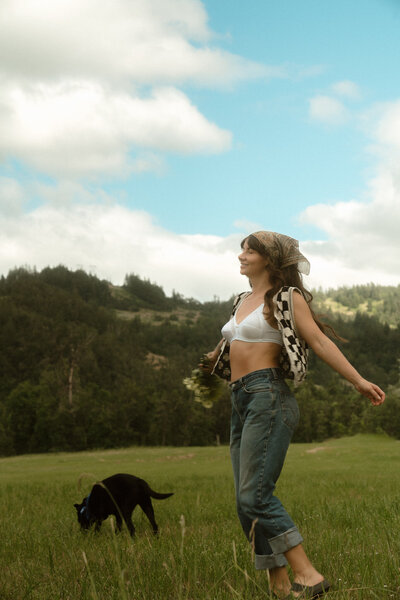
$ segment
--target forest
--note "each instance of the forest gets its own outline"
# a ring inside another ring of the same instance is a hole
[[[37,271],[26,267],[14,269],[0,279],[0,455],[120,447],[134,445],[188,446],[228,443],[230,408],[228,388],[210,410],[195,402],[183,383],[203,353],[213,348],[219,339],[220,329],[229,316],[232,300],[201,303],[174,291],[169,298],[161,287],[134,274],[128,274],[123,285],[118,287],[81,270],[74,271],[60,266]],[[383,407],[374,408],[345,381],[310,352],[310,374],[296,391],[302,419],[294,437],[294,442],[310,442],[362,432],[383,432],[400,439],[400,327],[400,287],[369,285],[314,292],[314,309],[347,341],[338,343],[341,349],[363,376],[372,380],[388,393]]]

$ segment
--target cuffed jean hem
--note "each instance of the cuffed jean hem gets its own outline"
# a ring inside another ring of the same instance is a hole
[[[265,555],[255,555],[255,566],[256,570],[263,570],[286,566],[288,563],[284,555],[284,553],[303,542],[303,539],[296,526],[283,533],[275,537],[268,540],[269,543],[275,554]]]
[[[269,555],[259,555],[255,554],[255,569],[258,570],[273,569],[279,567],[285,567],[288,563],[284,555],[283,554],[277,555],[273,554]]]
[[[267,539],[274,553],[278,555],[281,554],[302,543],[303,539],[296,526],[279,535],[273,538]]]

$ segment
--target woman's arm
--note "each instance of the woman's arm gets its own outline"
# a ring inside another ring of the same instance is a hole
[[[347,380],[354,385],[358,392],[362,394],[370,400],[372,404],[379,405],[383,403],[385,399],[385,393],[376,385],[363,378],[345,357],[339,349],[318,327],[313,318],[309,307],[303,296],[298,293],[294,293],[293,298],[296,327],[299,334],[322,360],[323,360]]]

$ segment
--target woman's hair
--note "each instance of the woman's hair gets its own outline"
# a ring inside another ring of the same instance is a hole
[[[301,274],[298,269],[297,264],[292,264],[285,267],[280,267],[275,260],[270,260],[268,266],[270,281],[273,287],[265,293],[264,300],[265,304],[264,313],[267,321],[272,325],[276,325],[276,320],[274,316],[274,311],[273,298],[283,286],[290,286],[297,287],[302,293],[310,309],[313,318],[320,330],[326,334],[329,334],[342,341],[346,341],[336,333],[332,326],[322,322],[314,312],[311,305],[313,298],[312,293],[304,287]],[[253,235],[250,235],[241,241],[242,249],[247,240],[248,247],[265,257],[271,259],[271,257],[266,247]]]

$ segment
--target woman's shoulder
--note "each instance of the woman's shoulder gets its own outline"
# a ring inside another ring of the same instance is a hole
[[[251,292],[249,291],[244,291],[235,296],[234,299],[232,309],[232,314],[235,312],[239,305],[247,296],[251,294]]]
[[[252,293],[249,291],[245,291],[236,295],[234,298],[233,304],[234,306],[239,302],[246,297]]]
[[[239,299],[243,298],[251,294],[251,291],[244,291],[238,294],[234,297],[234,302]]]
[[[295,286],[282,286],[274,296],[273,299],[274,302],[287,300],[291,300],[294,294],[295,292],[296,294],[294,295],[304,298],[304,294],[302,290],[299,288]]]
[[[295,321],[295,313],[307,306],[306,299],[303,292],[300,288],[293,286],[283,286],[275,295],[273,299],[274,307],[274,315],[278,322],[285,320],[291,320]]]

